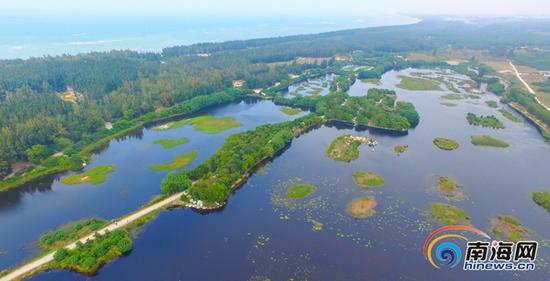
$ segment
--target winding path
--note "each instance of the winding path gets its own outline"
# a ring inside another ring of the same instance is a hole
[[[124,227],[153,212],[161,209],[180,199],[183,192],[180,192],[150,206],[141,209],[117,220],[107,226],[72,243],[64,247],[67,249],[75,249],[78,242],[84,243],[87,241],[95,239],[94,237],[95,233],[102,234],[108,231],[112,231]],[[15,269],[7,275],[0,277],[0,281],[8,281],[20,279],[52,261],[53,261],[55,251],[54,251],[38,259],[23,265]]]
[[[524,86],[528,91],[529,93],[533,94],[536,101],[547,110],[550,111],[550,108],[541,102],[536,95],[536,93],[530,86],[521,76],[516,67],[512,62],[513,61],[509,61],[509,63],[515,73],[515,74],[518,79]]]

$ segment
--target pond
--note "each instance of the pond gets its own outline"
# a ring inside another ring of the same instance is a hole
[[[209,109],[199,113],[217,116],[232,116],[243,125],[215,134],[207,134],[201,131],[196,131],[191,125],[164,131],[156,131],[151,128],[140,130],[129,136],[111,142],[108,147],[94,155],[92,160],[85,170],[102,165],[115,165],[116,171],[108,175],[107,182],[97,185],[88,184],[72,185],[65,185],[58,181],[60,177],[74,172],[56,175],[18,189],[14,189],[0,194],[0,250],[6,253],[0,259],[0,270],[15,266],[24,260],[35,256],[39,251],[36,247],[36,242],[41,234],[55,229],[69,222],[94,216],[110,220],[134,211],[160,193],[160,184],[166,173],[153,171],[149,168],[150,164],[171,162],[175,156],[197,150],[197,157],[186,168],[193,168],[209,157],[221,146],[228,135],[252,129],[261,124],[281,122],[299,117],[305,113],[289,116],[280,111],[271,101],[247,100]],[[157,139],[178,139],[183,137],[189,138],[189,142],[167,150],[153,142]]]
[[[438,226],[425,214],[429,204],[436,202],[451,204],[469,212],[473,225],[489,233],[489,221],[498,215],[513,215],[536,234],[535,239],[542,241],[550,236],[550,215],[531,200],[532,191],[550,190],[550,175],[547,171],[550,148],[530,123],[514,123],[500,116],[497,110],[486,105],[485,100],[497,100],[493,94],[485,93],[473,98],[453,100],[453,108],[442,104],[442,97],[450,92],[446,86],[440,91],[409,91],[396,88],[401,75],[412,75],[417,69],[385,73],[378,86],[358,81],[349,89],[351,95],[363,95],[371,87],[394,89],[399,99],[413,102],[421,117],[420,124],[406,135],[390,135],[375,131],[358,131],[338,125],[327,124],[296,139],[286,151],[255,173],[231,198],[223,210],[210,213],[200,213],[187,209],[175,209],[163,212],[137,235],[132,253],[109,264],[97,276],[89,277],[65,271],[55,271],[38,274],[31,280],[119,280],[123,275],[125,280],[221,280],[272,280],[435,280],[546,280],[550,271],[546,262],[550,256],[548,247],[539,247],[539,263],[536,271],[513,274],[506,272],[464,272],[459,268],[437,270],[423,259],[421,248],[426,236]],[[44,213],[57,218],[58,224],[92,214],[110,218],[125,211],[124,196],[110,194],[117,199],[106,198],[101,207],[96,206],[98,198],[85,192],[98,187],[80,187],[85,191],[75,191],[56,182],[49,192],[28,193],[2,213],[1,222],[31,207],[32,196],[41,196],[66,190],[77,195],[57,198],[41,205]],[[150,162],[169,159],[171,155],[159,156],[151,152],[152,132],[145,130],[142,139],[133,138],[113,143],[92,164],[115,163],[121,168],[105,183],[116,189],[126,185],[132,197],[137,191],[128,187],[138,183],[122,177],[115,186],[116,174],[123,170],[121,156],[131,157],[129,170],[147,166]],[[344,133],[371,137],[378,141],[377,147],[360,146],[359,158],[348,163],[331,160],[324,154],[331,141]],[[450,202],[432,189],[434,175],[446,175],[457,179],[468,196],[461,202]],[[368,195],[376,200],[374,215],[364,219],[351,218],[345,209],[350,201]],[[468,125],[466,118],[468,111],[480,115],[496,115],[507,128],[499,130]],[[385,178],[384,186],[363,190],[354,183],[353,174],[359,171],[371,171]],[[470,135],[489,134],[510,144],[507,149],[479,147],[470,143]],[[315,185],[315,190],[303,199],[293,200],[286,198],[286,191],[297,182]],[[153,186],[139,203],[134,202],[133,209],[156,193],[162,176],[150,173],[141,180]],[[431,141],[436,137],[446,137],[457,141],[461,146],[455,151],[441,151]],[[461,94],[468,95],[471,90],[458,85],[465,77],[453,73],[457,80],[450,80]],[[408,145],[407,151],[397,156],[392,149],[397,145]],[[48,214],[59,207],[71,209],[63,215]],[[190,145],[199,138],[183,128],[181,134],[189,134]],[[222,107],[220,115],[243,116]],[[18,228],[13,235],[24,233],[24,227],[12,222]],[[219,146],[223,140],[209,140],[208,145]],[[74,208],[65,207],[73,204],[71,198],[81,198]],[[230,107],[257,108],[242,103]],[[285,117],[277,115],[266,121],[272,122]],[[202,162],[202,154],[193,163]],[[146,172],[144,167],[135,176]],[[79,209],[95,208],[93,212]],[[192,149],[185,144],[180,149]],[[11,242],[22,240],[11,237]],[[27,222],[34,218],[27,216]]]

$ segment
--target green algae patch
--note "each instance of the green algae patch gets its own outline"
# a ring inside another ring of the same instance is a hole
[[[368,196],[355,199],[348,204],[346,209],[348,213],[353,217],[358,219],[362,219],[370,217],[374,215],[377,202],[374,198],[375,197]]]
[[[393,149],[394,153],[399,154],[405,153],[408,149],[408,145],[396,145]]]
[[[179,139],[162,139],[156,140],[155,139],[154,144],[158,144],[162,146],[165,149],[170,149],[180,145],[186,144],[189,140],[185,137],[183,137]]]
[[[441,90],[441,88],[438,82],[431,80],[422,78],[405,76],[400,76],[398,77],[402,80],[396,86],[402,89],[414,91],[432,91]]]
[[[213,134],[221,132],[233,128],[243,126],[233,117],[217,117],[208,115],[204,115],[178,121],[170,122],[166,124],[153,128],[154,131],[158,131],[169,130],[175,128],[182,127],[188,125],[194,125],[194,129],[198,131],[202,131],[208,134]]]
[[[498,104],[497,102],[493,100],[490,100],[485,102],[489,107],[494,108],[498,108]]]
[[[456,107],[457,105],[457,104],[449,102],[442,102],[439,104],[449,107]]]
[[[299,114],[304,111],[300,110],[302,109],[297,108],[285,107],[281,107],[279,110],[284,113],[291,116]]]
[[[449,100],[461,100],[465,98],[465,97],[460,94],[448,94],[441,96],[442,99]]]
[[[361,187],[366,188],[372,187],[381,186],[385,184],[385,181],[383,177],[373,172],[365,172],[361,171],[353,174],[353,177],[356,184]]]
[[[316,187],[312,184],[300,183],[301,184],[296,184],[288,189],[286,193],[287,198],[292,199],[301,199],[309,195],[315,191]]]
[[[509,144],[499,139],[497,139],[488,135],[473,135],[475,136],[471,136],[471,142],[473,145],[480,146],[490,147],[505,148],[509,146]]]
[[[446,198],[450,200],[456,201],[460,201],[464,199],[465,195],[463,190],[456,180],[450,177],[446,176],[438,176],[437,182],[437,191]]]
[[[505,118],[513,122],[517,123],[521,123],[523,122],[521,118],[517,117],[517,116],[510,112],[505,109],[502,108],[498,110]]]
[[[99,184],[104,183],[107,179],[108,174],[115,171],[115,165],[106,165],[104,166],[97,166],[89,170],[82,173],[61,177],[61,183],[68,185],[74,185],[86,183],[90,183],[95,185]]]
[[[549,212],[550,212],[550,192],[535,192],[532,194],[532,198],[534,202],[545,209]]]
[[[438,203],[433,203],[429,205],[429,214],[438,224],[443,225],[470,225],[470,218],[468,214],[463,210],[456,207],[448,204]]]
[[[525,240],[529,239],[532,235],[531,231],[522,225],[517,218],[508,215],[506,216],[498,216],[491,220],[490,224],[492,233],[499,239],[503,240],[516,242],[521,240]]]
[[[196,157],[198,153],[197,149],[190,152],[176,156],[172,162],[163,164],[151,164],[148,168],[154,171],[169,171],[178,169],[186,166],[192,162]]]
[[[443,150],[447,150],[449,151],[454,150],[459,148],[459,143],[451,139],[440,137],[438,137],[433,139],[433,143],[439,148]]]

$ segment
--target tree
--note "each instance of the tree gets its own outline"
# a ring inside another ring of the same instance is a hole
[[[0,159],[0,180],[2,179],[10,173],[10,167],[7,161]]]
[[[161,187],[163,194],[172,194],[185,190],[190,187],[192,183],[188,176],[186,174],[178,173],[170,173],[163,179]]]
[[[27,156],[28,160],[35,164],[39,164],[44,160],[51,154],[51,150],[46,146],[44,145],[38,144],[33,146],[27,150]]]

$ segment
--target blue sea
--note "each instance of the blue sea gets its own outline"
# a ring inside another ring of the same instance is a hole
[[[146,51],[158,52],[165,47],[203,42],[212,42],[315,33],[355,28],[408,24],[419,22],[416,18],[399,15],[371,15],[347,17],[273,17],[245,16],[240,17],[202,16],[133,16],[56,14],[54,15],[0,15],[0,59],[26,58],[50,55],[74,54],[93,51],[106,51],[116,49],[127,49],[145,52]]]

